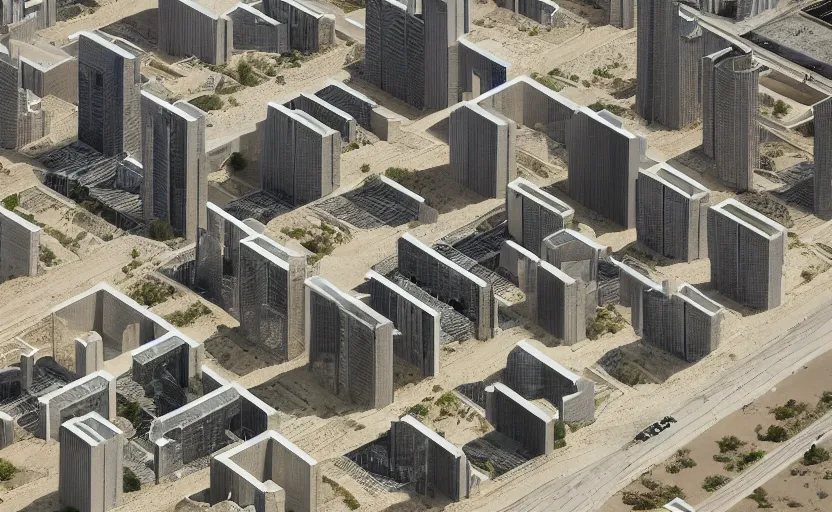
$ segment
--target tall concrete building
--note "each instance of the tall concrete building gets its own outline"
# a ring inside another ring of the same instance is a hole
[[[224,14],[233,23],[233,50],[255,50],[264,52],[281,54],[290,52],[289,41],[289,25],[278,21],[246,3],[239,3]]]
[[[531,457],[548,454],[554,449],[554,427],[557,419],[504,384],[498,382],[485,388],[486,398],[486,418],[498,432],[519,443],[523,450]]]
[[[32,276],[37,275],[39,257],[41,228],[29,222],[6,208],[0,208],[0,283],[13,277]]]
[[[253,507],[254,512],[269,512],[281,510],[293,510],[297,512],[315,512],[318,508],[318,498],[320,478],[317,461],[276,431],[269,430],[232,448],[212,455],[210,466],[209,502],[213,505],[228,500],[242,507]]]
[[[458,55],[458,101],[470,100],[505,83],[507,78],[507,73],[510,63],[499,58],[481,48],[476,44],[468,41],[466,37],[459,37],[456,48]]]
[[[15,421],[11,416],[4,412],[0,412],[0,450],[14,443],[14,431]]]
[[[660,163],[646,170],[640,170],[636,184],[637,234],[638,241],[663,256],[684,261],[689,261],[707,257],[707,213],[710,202],[710,191],[700,184],[666,163]]]
[[[636,226],[635,184],[639,169],[640,155],[640,140],[628,131],[612,123],[608,118],[597,113],[586,107],[581,107],[573,116],[568,126],[566,136],[566,144],[568,148],[568,179],[570,196],[584,206],[602,215],[606,218],[626,228],[632,228]]]
[[[285,103],[284,106],[291,109],[304,111],[325,125],[339,132],[343,141],[348,142],[356,141],[356,121],[353,116],[315,95],[302,93]]]
[[[752,189],[754,169],[760,166],[758,114],[759,110],[758,96],[760,72],[764,69],[748,50],[725,49],[706,56],[702,62],[703,124],[703,149],[706,155],[715,160],[719,179],[739,191]]]
[[[375,408],[385,407],[393,402],[393,327],[392,322],[353,297],[343,292],[321,277],[313,276],[306,280],[305,303],[306,314],[305,341],[309,355],[310,369],[321,377],[325,386],[334,393],[351,402]]]
[[[291,50],[298,50],[302,52],[317,52],[335,43],[335,17],[330,14],[322,14],[300,0],[263,0],[263,9],[264,13],[288,27],[288,45]]]
[[[423,0],[421,16],[416,14],[416,2],[401,3],[395,0],[371,0],[367,3],[365,65],[367,80],[384,91],[416,108],[445,109],[459,100],[459,76],[457,40],[468,31],[468,0]]]
[[[340,185],[340,168],[341,140],[340,133],[322,123],[306,112],[299,110],[292,110],[270,101],[264,126],[261,159],[261,189],[267,193],[287,197],[294,205],[301,205],[328,195]]]
[[[556,3],[549,0],[509,0],[502,3],[502,7],[533,20],[543,25],[554,25],[560,8]]]
[[[574,210],[562,201],[523,178],[517,178],[508,184],[508,192],[506,198],[506,206],[508,221],[508,233],[511,238],[536,255],[540,254],[542,240],[553,233],[562,229],[571,227]]]
[[[496,305],[492,284],[464,269],[414,237],[410,233],[406,233],[398,239],[398,256],[399,272],[439,300],[450,304],[474,323],[474,331],[477,339],[484,340],[493,338],[496,325]]]
[[[616,260],[611,257],[607,260],[619,270],[619,303],[623,306],[631,308],[631,325],[634,331],[638,335],[643,335],[644,314],[643,316],[645,291],[662,291],[662,286],[632,267]]]
[[[140,59],[118,46],[91,32],[81,32],[78,41],[78,71],[79,87],[78,122],[78,139],[106,156],[118,156],[125,152],[131,156],[139,156],[141,147],[141,86]]]
[[[233,30],[231,21],[227,16],[214,13],[193,0],[160,0],[158,8],[158,49],[168,55],[185,57],[193,56],[206,63],[216,65],[225,63],[231,56],[233,45]]]
[[[813,106],[814,120],[814,136],[815,140],[814,149],[815,170],[813,179],[814,185],[814,210],[817,215],[828,219],[832,214],[832,98],[828,98]]]
[[[636,113],[649,122],[657,122],[671,129],[679,129],[689,126],[700,118],[701,103],[699,91],[699,70],[702,53],[702,29],[693,17],[680,11],[679,2],[675,0],[639,0],[637,12],[637,84]]]
[[[43,137],[49,133],[50,125],[49,115],[42,108],[41,99],[30,91],[22,87],[23,73],[23,64],[20,58],[11,58],[6,47],[0,44],[0,148],[15,150]]]
[[[786,228],[734,199],[728,199],[710,208],[708,215],[708,252],[711,264],[711,283],[721,294],[747,307],[758,310],[767,310],[779,306],[785,293],[783,269],[787,241]]]
[[[141,96],[142,126],[142,162],[144,175],[142,183],[142,196],[145,219],[158,219],[169,223],[177,235],[195,241],[199,230],[206,226],[207,180],[208,170],[205,143],[206,114],[195,106],[183,101],[170,104],[143,90]]]
[[[635,0],[604,0],[598,3],[604,11],[609,24],[618,28],[627,29],[632,29],[635,25]]]
[[[450,174],[455,181],[485,197],[496,198],[505,198],[508,183],[514,179],[516,172],[515,148],[516,144],[516,124],[493,110],[487,110],[472,102],[465,102],[450,114],[449,126]]]
[[[464,452],[410,415],[405,415],[400,420],[391,422],[390,437],[390,472],[395,481],[413,483],[417,493],[431,497],[436,492],[453,501],[459,501],[470,496],[471,467]]]
[[[262,235],[257,235],[240,240],[239,294],[240,330],[251,342],[267,349],[280,361],[288,361],[300,355],[304,350],[304,320],[305,316],[304,293],[304,282],[307,276],[306,256],[283,246]]]
[[[67,507],[71,507],[81,512],[105,512],[120,505],[123,489],[123,432],[99,414],[92,412],[82,416],[70,419],[60,426],[59,486],[58,493],[60,503]]]
[[[204,356],[204,346],[174,331],[131,351],[132,363],[132,380],[143,388],[147,396],[152,398],[155,407],[154,414],[158,416],[166,414],[188,403],[188,392],[194,393],[202,379],[202,363]]]
[[[540,261],[537,270],[537,315],[536,320],[538,324],[555,337],[562,340],[564,345],[571,345],[586,338],[587,295],[585,283],[568,275],[556,267],[545,261]]]
[[[721,321],[725,313],[722,307],[688,284],[681,285],[676,292],[671,291],[669,283],[665,281],[660,289],[647,287],[643,291],[643,340],[689,362],[695,362],[708,355],[719,346]]]
[[[364,277],[369,281],[370,306],[383,316],[392,320],[394,327],[402,334],[394,342],[394,352],[396,356],[417,367],[423,376],[435,376],[439,374],[439,353],[441,336],[440,321],[440,313],[375,271],[371,271]]]
[[[516,347],[509,353],[503,376],[506,385],[527,400],[545,399],[558,408],[559,420],[566,422],[576,422],[589,423],[594,421],[595,409],[594,383],[577,375],[550,358],[527,341],[523,340],[517,343]]]
[[[109,420],[114,420],[116,416],[116,378],[104,371],[99,371],[74,381],[67,385],[38,398],[38,437],[45,440],[58,439],[60,426],[68,419],[94,411]]]

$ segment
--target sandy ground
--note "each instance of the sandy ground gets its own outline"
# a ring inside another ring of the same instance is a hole
[[[638,431],[708,388],[719,376],[740,371],[739,362],[759,351],[764,342],[788,332],[812,311],[807,304],[832,299],[818,294],[830,286],[830,272],[805,283],[800,271],[825,261],[814,242],[832,240],[832,228],[803,212],[793,211],[796,231],[806,245],[788,251],[786,270],[787,301],[775,311],[755,314],[719,296],[708,284],[708,261],[685,263],[658,261],[653,277],[689,282],[731,309],[723,325],[723,347],[693,367],[643,347],[630,327],[595,341],[564,348],[525,319],[504,320],[494,341],[455,343],[440,352],[441,375],[417,383],[406,368],[397,368],[395,403],[381,410],[369,410],[344,403],[324,390],[304,368],[303,358],[280,364],[239,336],[236,321],[216,307],[182,331],[205,344],[208,365],[233,378],[280,411],[280,431],[322,463],[325,473],[352,491],[366,510],[421,510],[446,504],[401,493],[373,495],[331,464],[336,458],[378,437],[407,408],[454,386],[487,378],[504,367],[507,354],[517,341],[529,338],[556,361],[581,373],[615,350],[655,368],[656,383],[632,387],[613,381],[608,384],[618,391],[610,394],[594,424],[567,435],[567,447],[483,485],[479,496],[449,508],[461,510],[527,508],[523,497],[561,476],[575,475],[584,467],[617,453]],[[409,229],[428,243],[478,219],[502,201],[482,198],[452,183],[447,174],[448,150],[440,131],[448,112],[418,113],[367,85],[353,69],[343,69],[355,50],[341,44],[296,68],[281,70],[286,85],[270,81],[232,93],[239,106],[230,105],[209,115],[208,139],[221,139],[264,118],[268,101],[285,101],[300,92],[318,90],[327,79],[346,80],[404,118],[401,138],[393,142],[374,141],[342,156],[340,194],[357,186],[368,176],[358,169],[368,162],[374,175],[393,165],[417,171],[411,186],[440,211],[439,223]],[[629,110],[635,98],[620,92],[635,75],[635,32],[595,25],[598,12],[587,5],[565,2],[570,17],[565,27],[530,35],[533,24],[485,2],[472,5],[471,19],[483,20],[482,26],[473,24],[469,38],[500,57],[511,61],[510,76],[536,71],[544,74],[556,67],[581,79],[577,87],[564,87],[562,94],[585,105],[601,100]],[[41,320],[53,306],[103,280],[125,290],[171,255],[169,246],[133,236],[120,236],[111,241],[90,244],[63,263],[35,277],[18,279],[0,284],[0,344],[25,331],[29,340],[47,348]],[[618,252],[633,246],[636,232],[615,226],[573,203],[564,192],[566,174],[563,152],[535,134],[521,129],[518,141],[519,170],[540,185],[558,184],[555,194],[576,209],[576,220],[598,234],[598,240]],[[29,439],[0,451],[31,476],[28,482],[2,492],[3,508],[36,512],[56,510],[57,444]],[[320,261],[319,273],[344,290],[357,286],[370,266],[395,253],[395,241],[408,227],[350,230],[349,240]],[[641,123],[632,113],[624,113],[625,127],[648,137],[653,153],[668,160],[713,189],[713,203],[732,194],[711,177],[695,150],[701,143],[701,129],[671,132]],[[171,511],[182,498],[208,486],[208,472],[204,470],[179,480],[126,495],[121,511]],[[74,31],[104,26],[155,8],[154,2],[119,0],[104,4],[94,15],[63,22],[39,34],[44,41],[61,41]],[[0,153],[6,174],[0,172],[0,189],[5,194],[24,190],[38,183],[27,163],[18,155]],[[270,221],[268,231],[280,242],[290,241],[280,230],[320,222],[313,203]],[[183,78],[168,75],[161,84],[175,94],[191,98],[211,73],[193,67]],[[478,421],[430,418],[458,446],[478,435]],[[214,173],[214,195],[227,201],[248,191],[242,180]],[[153,309],[163,315],[181,309],[200,298],[181,292]],[[45,211],[36,216],[45,223],[78,234],[58,213]],[[135,247],[146,264],[128,274],[122,271]],[[322,510],[346,510],[345,504],[327,490]],[[529,158],[543,160],[544,175],[528,172]],[[605,69],[612,77],[595,79],[594,69]]]

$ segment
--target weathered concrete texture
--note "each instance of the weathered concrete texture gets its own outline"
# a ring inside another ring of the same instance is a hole
[[[604,117],[586,107],[581,107],[570,121],[567,131],[569,193],[579,203],[618,224],[627,228],[632,228],[636,226],[635,184],[639,169],[640,151],[640,143],[638,138],[628,131],[610,122]]]
[[[50,124],[50,116],[41,107],[41,99],[37,96],[22,87],[22,68],[18,58],[10,58],[6,46],[0,45],[0,148],[9,149],[18,149],[49,134]]]
[[[485,197],[498,198],[505,197],[508,183],[514,179],[516,174],[515,148],[516,144],[516,124],[493,110],[487,110],[472,102],[465,102],[458,108],[451,112],[449,123],[450,171],[452,179]]]
[[[632,29],[635,25],[635,0],[602,0],[599,4],[605,12],[608,23],[613,26],[624,29]]]
[[[577,104],[544,86],[528,76],[522,75],[481,95],[471,101],[485,108],[489,108],[516,122],[544,133],[550,138],[565,145],[567,127],[575,112],[581,107]]]
[[[587,295],[585,283],[569,276],[559,269],[544,261],[540,261],[537,270],[537,315],[536,320],[539,325],[552,335],[562,340],[564,345],[571,345],[586,338]]]
[[[61,505],[74,508],[81,512],[105,512],[120,505],[123,489],[123,432],[95,411],[85,415],[70,419],[60,426],[59,484],[58,495]]]
[[[741,21],[760,14],[767,10],[775,8],[779,4],[778,0],[738,0],[734,1],[728,0],[704,0],[698,5],[703,12],[715,14],[733,19],[737,21]]]
[[[543,25],[554,25],[560,8],[556,3],[549,0],[508,0],[503,2],[503,7],[516,13],[531,19]]]
[[[100,284],[60,304],[51,310],[51,331],[53,353],[58,353],[58,347],[71,342],[79,335],[94,331],[102,337],[105,352],[112,351],[118,354],[132,350],[171,331],[177,331],[172,325],[148,309],[141,306],[118,290],[105,283]]]
[[[210,503],[214,504],[229,499],[242,507],[254,506],[254,512],[277,512],[285,509],[300,512],[313,512],[318,510],[318,489],[320,482],[318,462],[276,431],[270,430],[212,457],[210,469]],[[277,504],[284,499],[286,504],[278,508]]]
[[[213,64],[223,64],[232,56],[233,36],[232,21],[227,17],[213,12],[190,0],[160,0],[158,11],[158,49],[168,55],[184,57],[193,56],[206,63]]]
[[[98,371],[38,398],[38,437],[45,440],[58,439],[60,425],[68,419],[86,414],[90,412],[96,412],[109,420],[114,420],[116,415],[116,378],[104,371]]]
[[[266,15],[288,26],[289,45],[290,49],[305,52],[317,52],[335,43],[335,18],[331,15],[325,15],[313,9],[299,0],[263,0],[263,9]]]
[[[398,482],[408,482],[413,484],[417,493],[432,496],[435,491],[454,501],[459,501],[470,496],[471,467],[464,452],[410,415],[405,415],[400,420],[391,422],[390,437],[390,474]]]
[[[375,408],[385,407],[393,402],[393,326],[392,322],[355,298],[343,292],[321,277],[314,276],[306,279],[305,302],[305,342],[309,355],[310,368],[321,378],[325,386],[332,392],[351,402]]]
[[[126,153],[131,156],[139,156],[141,148],[141,87],[140,58],[92,32],[81,32],[78,39],[78,139],[106,156],[118,156]],[[160,12],[160,20],[165,17]]]
[[[141,385],[154,399],[157,415],[163,415],[187,403],[187,391],[195,392],[194,388],[201,375],[204,352],[204,346],[176,332],[171,332],[132,351],[132,380]]]
[[[426,60],[431,58],[426,56],[426,24],[423,18],[409,12],[406,5],[396,0],[370,0],[366,3],[365,26],[366,39],[365,52],[365,78],[376,87],[418,109],[426,107]],[[437,66],[448,66],[447,56],[444,62],[439,62]],[[436,42],[436,47],[440,49],[444,39]],[[439,28],[435,27],[436,32],[434,37],[440,38]]]
[[[377,178],[385,197],[389,197],[393,199],[400,205],[405,208],[414,215],[420,223],[425,224],[434,223],[438,221],[438,211],[427,205],[424,198],[395,181],[383,175],[378,175]]]
[[[80,377],[84,377],[103,369],[103,354],[104,350],[102,338],[98,333],[92,332],[84,336],[75,339],[75,373]]]
[[[245,440],[277,427],[277,411],[235,382],[221,387],[184,406],[155,419],[150,426],[149,437],[150,442],[155,444],[154,452],[156,479],[157,481],[188,463],[209,455],[234,441],[226,434],[226,430],[230,431],[236,436]]]
[[[255,50],[263,52],[283,54],[290,51],[289,40],[289,24],[281,23],[257,9],[251,4],[239,3],[223,15],[230,19],[233,25],[233,50]]]
[[[747,307],[758,310],[767,310],[779,306],[785,293],[783,268],[787,241],[786,228],[734,199],[728,199],[710,208],[708,215],[708,252],[711,264],[711,283],[720,293]]]
[[[207,217],[206,230],[201,230],[196,246],[195,284],[206,291],[207,296],[239,320],[240,277],[240,243],[242,239],[257,235],[265,231],[265,226],[249,219],[244,223],[209,201],[206,205]]]
[[[14,427],[15,423],[13,418],[6,413],[0,411],[0,449],[10,445],[14,442]]]
[[[594,319],[596,308],[598,304],[598,266],[600,259],[607,254],[608,248],[575,231],[568,229],[563,229],[547,237],[542,244],[540,260],[550,264],[568,276],[578,281],[584,290],[584,298],[583,303],[586,309],[586,319]],[[577,332],[578,340],[583,339],[582,334]],[[538,290],[538,296],[542,293]]]
[[[500,268],[507,272],[525,295],[528,318],[537,319],[538,311],[537,305],[538,267],[540,259],[533,253],[511,240],[507,240],[501,245],[500,256]]]
[[[207,178],[209,171],[205,146],[206,113],[186,102],[181,101],[171,104],[143,90],[141,96],[142,142],[142,164],[144,172],[142,194],[145,220],[158,219],[169,223],[173,228],[175,234],[192,241],[196,239],[200,228],[206,226]]]
[[[263,148],[261,156],[261,189],[270,194],[287,196],[293,204],[300,205],[328,195],[340,185],[340,171],[341,139],[339,133],[303,111],[290,109],[270,101],[263,131]]]
[[[476,44],[469,41],[464,37],[460,37],[457,41],[456,50],[458,54],[458,90],[457,101],[470,100],[501,85],[506,82],[509,63],[480,48]]]
[[[530,402],[504,384],[496,383],[485,388],[486,396],[486,418],[494,427],[497,431],[518,442],[528,455],[534,457],[551,453],[554,447],[554,429],[557,418],[552,417],[536,405]]]
[[[638,241],[663,256],[689,262],[696,259],[707,257],[707,211],[710,204],[710,191],[700,184],[666,163],[660,163],[646,170],[641,170],[636,183],[637,235]]]
[[[668,282],[664,282],[661,289],[645,288],[643,292],[644,315],[643,340],[689,362],[695,362],[709,354],[719,346],[721,321],[724,315],[722,307],[688,284],[681,285],[676,293],[671,293]]]
[[[398,240],[398,256],[399,272],[429,293],[446,303],[453,303],[459,306],[457,310],[474,322],[476,339],[485,340],[493,338],[496,325],[496,306],[492,284],[472,274],[455,263],[449,260],[408,233],[404,233]]]
[[[78,60],[57,47],[41,43],[34,45],[18,41],[10,41],[12,48],[20,53],[19,58],[21,74],[21,87],[30,91],[35,95],[41,98],[51,95],[73,104],[78,104]]]
[[[631,267],[610,257],[609,261],[619,269],[619,300],[621,305],[631,308],[631,325],[637,335],[643,335],[644,292],[648,290],[656,290],[661,291],[661,286]]]
[[[57,0],[44,0],[36,2],[26,2],[23,0],[2,0],[0,3],[0,27],[8,25],[8,31],[12,39],[29,40],[18,37],[21,35],[15,33],[14,27],[22,23],[28,23],[32,25],[32,32],[37,29],[43,29],[54,25],[57,20]]]
[[[517,343],[516,347],[509,353],[503,376],[506,385],[527,400],[545,399],[557,407],[560,421],[587,423],[594,421],[595,408],[594,383],[575,374],[553,360],[524,340]]]
[[[700,119],[701,107],[699,79],[703,32],[695,18],[680,12],[679,2],[672,0],[639,0],[637,12],[637,82],[636,113],[649,122],[657,122],[671,129],[682,129]]]
[[[439,349],[441,334],[439,312],[430,307],[375,271],[371,271],[364,277],[369,281],[370,307],[385,317],[391,319],[394,327],[402,333],[394,342],[394,355],[417,367],[423,376],[435,376],[439,374]]]
[[[814,121],[814,152],[815,168],[813,180],[814,188],[814,210],[816,214],[825,218],[832,217],[832,97],[813,105]]]
[[[441,110],[458,102],[459,90],[458,64],[459,62],[457,40],[468,31],[468,0],[422,0],[422,18],[424,22],[423,40],[424,58],[423,82],[424,86],[424,108]],[[408,41],[408,45],[421,43]]]
[[[382,140],[392,141],[398,136],[401,120],[397,115],[383,107],[381,107],[372,99],[340,82],[329,80],[327,85],[315,93],[315,95],[337,108],[347,113],[355,118],[358,125],[372,132]]]
[[[508,184],[508,192],[506,198],[506,206],[508,221],[508,234],[515,241],[535,254],[540,254],[542,240],[553,233],[562,229],[571,227],[574,210],[562,201],[523,178],[517,178]]]
[[[349,142],[356,140],[356,121],[354,117],[346,112],[334,106],[315,95],[302,93],[283,105],[287,108],[297,110],[304,111],[325,125],[340,133],[342,140]]]
[[[752,189],[754,169],[760,166],[758,115],[759,111],[758,89],[760,72],[765,68],[755,60],[752,53],[739,50],[722,50],[703,58],[703,101],[705,105],[703,121],[703,136],[708,139],[702,142],[706,155],[715,159],[718,179],[741,191]]]
[[[288,361],[300,355],[304,350],[304,282],[307,277],[306,256],[286,248],[264,236],[258,235],[243,239],[240,243],[240,284],[239,288],[240,330],[254,344],[261,345],[281,361]]]
[[[13,277],[32,276],[37,275],[39,255],[41,228],[27,221],[18,215],[4,208],[0,208],[0,283]]]

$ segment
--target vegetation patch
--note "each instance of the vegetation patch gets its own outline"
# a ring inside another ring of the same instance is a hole
[[[690,449],[681,449],[676,452],[673,460],[665,466],[666,471],[671,474],[677,474],[683,469],[695,467],[697,464],[690,456]]]
[[[794,227],[794,223],[786,206],[773,199],[769,194],[753,191],[748,191],[737,196],[737,200],[775,221],[788,228]]]
[[[808,451],[805,452],[803,456],[803,464],[807,466],[816,465],[830,460],[830,456],[829,452],[825,449],[814,444],[813,444]]]
[[[19,206],[19,194],[12,194],[5,197],[2,201],[3,206],[8,210],[13,211]]]
[[[564,87],[564,85],[552,76],[546,75],[542,75],[536,72],[531,73],[531,77],[539,83],[552,90],[556,92],[560,92]]]
[[[128,296],[142,306],[152,307],[165,301],[175,293],[175,288],[171,285],[163,283],[157,279],[152,277],[148,277],[142,281],[135,283],[128,292]]]
[[[0,481],[7,481],[11,479],[18,472],[18,468],[6,459],[0,458]]]
[[[211,94],[209,95],[202,95],[188,100],[189,103],[206,112],[223,109],[224,102],[220,96],[216,94]]]
[[[148,233],[150,238],[157,241],[162,241],[162,242],[170,240],[176,237],[173,228],[170,223],[160,220],[152,220],[148,227]]]
[[[398,183],[402,183],[406,180],[411,177],[414,172],[406,168],[396,167],[390,167],[385,170],[384,175],[388,178]]]
[[[622,492],[622,502],[626,505],[631,506],[633,510],[652,510],[661,508],[663,505],[676,498],[684,499],[686,496],[683,490],[678,486],[666,486],[647,477],[641,477],[640,484],[647,488],[649,492],[629,491]]]
[[[771,503],[768,500],[768,493],[763,488],[757,487],[747,498],[757,503],[758,508],[773,508]]]
[[[55,266],[61,263],[61,260],[57,258],[54,252],[50,248],[42,245],[39,249],[39,260],[43,263],[45,267],[50,267]]]
[[[773,107],[773,111],[772,112],[775,117],[780,118],[788,114],[792,107],[782,100],[778,99],[775,103]]]
[[[244,156],[239,152],[232,152],[228,159],[227,163],[227,167],[233,171],[238,172],[243,170],[247,167],[248,163]]]
[[[177,327],[183,327],[191,324],[198,318],[210,314],[211,310],[200,301],[196,301],[184,310],[179,310],[164,316],[164,319]]]
[[[778,425],[770,425],[764,434],[759,432],[763,429],[758,430],[757,433],[758,440],[779,443],[788,440],[790,436],[786,429]]]
[[[341,231],[321,221],[320,228],[315,228],[304,230],[303,238],[305,238],[301,243],[302,246],[314,254],[308,258],[309,263],[313,264],[319,261],[325,256],[330,255],[334,250],[336,246],[345,242],[346,238]]]
[[[602,110],[606,110],[615,115],[619,117],[628,117],[628,109],[612,103],[606,103],[599,100],[589,105],[589,108],[596,112],[598,112]]]
[[[405,414],[410,415],[420,420],[425,419],[429,413],[429,408],[423,404],[419,403],[409,407],[405,410]]]
[[[587,328],[586,332],[587,336],[590,340],[595,340],[607,333],[616,333],[623,329],[626,323],[624,318],[615,308],[614,304],[609,304],[602,308],[598,308],[596,312],[596,318]]]
[[[142,421],[143,412],[140,405],[134,401],[128,401],[119,404],[117,408],[117,416],[125,418],[137,429],[141,425]]]
[[[344,502],[350,510],[357,510],[361,505],[352,493],[330,478],[323,476],[322,478],[322,482],[328,484],[336,494],[341,497]]]
[[[733,436],[725,436],[715,442],[719,445],[718,446],[721,453],[726,453],[735,451],[746,444],[737,437],[732,435]]]
[[[141,483],[139,479],[131,469],[127,467],[123,467],[123,492],[128,493],[138,491],[141,489]]]
[[[706,477],[703,482],[702,489],[708,492],[713,492],[717,490],[731,481],[731,478],[723,475],[712,475]]]

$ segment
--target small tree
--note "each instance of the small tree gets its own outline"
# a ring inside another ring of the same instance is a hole
[[[823,448],[816,446],[818,445],[813,444],[808,451],[804,452],[803,461],[804,465],[815,465],[830,460],[830,455],[828,451]]]
[[[158,241],[166,241],[175,238],[175,234],[172,225],[166,221],[154,220],[149,225],[149,235],[151,239]]]
[[[247,167],[247,161],[243,155],[239,152],[232,152],[228,159],[228,167],[237,172],[241,171]]]
[[[123,492],[127,493],[132,492],[139,491],[141,488],[141,482],[132,470],[124,466],[123,475]]]
[[[365,163],[360,166],[360,171],[363,173],[369,173],[370,171],[370,165],[367,163]]]
[[[0,481],[8,481],[17,473],[18,469],[10,462],[4,459],[0,458]]]

